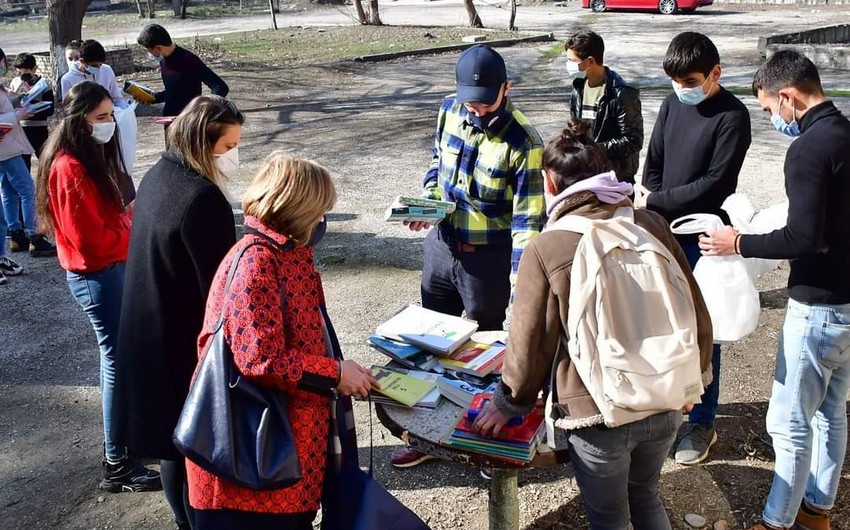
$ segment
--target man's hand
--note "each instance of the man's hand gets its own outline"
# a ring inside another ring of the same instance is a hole
[[[27,120],[35,115],[28,109],[24,107],[19,108],[15,109],[15,113],[19,121],[20,120]]]
[[[729,226],[718,229],[712,229],[707,232],[707,235],[700,236],[699,241],[699,247],[703,255],[708,256],[727,256],[737,254],[735,246],[738,235],[739,235],[735,229]]]
[[[651,192],[647,192],[645,193],[636,195],[634,204],[635,208],[640,209],[647,209],[647,200]]]
[[[491,400],[478,415],[473,425],[475,432],[483,436],[497,437],[511,418],[498,410]]]
[[[404,225],[408,227],[411,231],[415,231],[417,232],[422,230],[426,230],[431,228],[431,224],[425,221],[404,221]]]

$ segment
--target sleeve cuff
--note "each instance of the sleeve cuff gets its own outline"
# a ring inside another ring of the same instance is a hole
[[[511,417],[526,415],[534,409],[534,403],[527,405],[518,404],[513,402],[510,389],[502,382],[500,382],[493,394],[493,403],[500,412]]]

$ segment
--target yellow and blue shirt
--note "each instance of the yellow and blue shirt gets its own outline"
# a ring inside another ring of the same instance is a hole
[[[483,130],[472,125],[466,108],[451,95],[444,100],[439,113],[432,162],[424,178],[423,185],[427,197],[456,203],[456,210],[440,223],[440,229],[448,236],[472,245],[512,244],[512,276],[516,275],[522,252],[529,240],[539,233],[544,221],[545,204],[543,188],[542,165],[543,143],[538,133],[525,116],[508,101],[499,115]]]

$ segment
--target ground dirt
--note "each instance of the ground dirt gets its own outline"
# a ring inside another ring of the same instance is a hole
[[[452,91],[455,53],[369,64],[340,61],[240,65],[212,54],[213,66],[231,86],[231,94],[247,117],[240,152],[242,171],[229,187],[235,203],[263,156],[277,148],[321,161],[335,173],[340,194],[325,238],[318,250],[329,308],[346,355],[364,364],[382,360],[364,344],[370,330],[401,306],[418,300],[422,236],[382,222],[383,211],[395,195],[415,192],[428,161],[437,110],[443,96]],[[171,513],[161,493],[107,495],[97,491],[101,445],[98,355],[90,324],[71,298],[57,260],[20,257],[27,272],[0,289],[0,435],[0,529],[43,528],[70,529],[171,529]],[[772,450],[763,423],[772,380],[777,336],[784,312],[787,265],[760,282],[763,310],[759,329],[743,341],[725,347],[718,427],[720,440],[705,465],[687,469],[668,461],[662,479],[662,493],[676,529],[684,528],[683,515],[693,512],[730,522],[730,528],[746,528],[758,518],[772,475]],[[712,8],[684,17],[618,13],[591,15],[581,11],[526,7],[529,26],[564,37],[570,30],[587,24],[606,37],[606,62],[642,87],[647,140],[659,106],[670,87],[660,67],[667,41],[678,32],[688,29],[707,31],[716,41],[724,59],[724,83],[746,87],[759,61],[754,45],[759,35],[831,22],[844,11]],[[434,461],[406,472],[388,465],[389,454],[401,444],[374,420],[375,476],[436,530],[487,529],[487,484],[473,468]],[[503,49],[515,87],[512,97],[546,138],[557,132],[568,115],[562,57],[549,54],[550,45],[528,45]],[[586,528],[586,519],[569,466],[520,473],[520,526],[523,530]],[[759,208],[783,200],[782,159],[789,142],[776,133],[751,96],[741,96],[751,111],[754,139],[738,185]],[[155,162],[163,145],[161,129],[152,123],[157,108],[140,108],[137,180]],[[850,530],[850,469],[846,465],[832,528]],[[369,414],[365,405],[356,405],[361,446],[368,442]],[[848,72],[822,72],[827,86],[848,87]],[[424,16],[420,9],[402,17],[403,5],[387,13],[399,20]],[[159,74],[150,70],[135,77],[156,86]],[[843,112],[850,112],[850,98],[836,100]]]

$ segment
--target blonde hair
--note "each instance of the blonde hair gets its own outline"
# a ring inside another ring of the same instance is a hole
[[[255,217],[263,224],[292,239],[297,246],[307,246],[318,223],[327,212],[331,210],[336,200],[336,190],[332,179],[327,169],[314,161],[293,157],[280,150],[276,150],[266,157],[262,166],[246,191],[242,202],[244,214]]]
[[[244,117],[232,101],[220,96],[210,95],[195,97],[177,117],[168,128],[168,142],[171,148],[176,149],[186,164],[223,190],[226,176],[219,170],[213,150],[214,146],[225,132],[227,127],[244,124]]]

